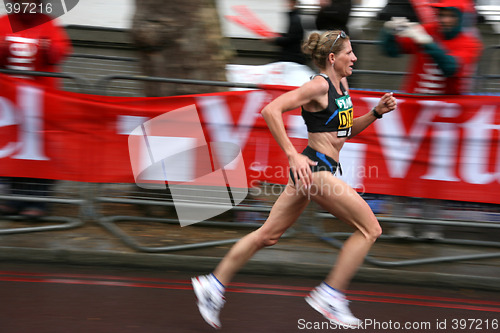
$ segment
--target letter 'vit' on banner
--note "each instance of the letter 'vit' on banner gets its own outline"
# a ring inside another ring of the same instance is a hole
[[[128,139],[130,159],[136,184],[140,187],[147,189],[170,189],[181,227],[203,221],[225,212],[242,202],[248,193],[247,177],[240,147],[234,143],[226,142],[207,142],[195,105],[189,106],[170,111],[145,122],[133,130]]]
[[[200,191],[215,185],[221,194],[222,211],[236,205],[247,192],[246,186],[257,186],[261,183],[286,184],[289,176],[288,160],[272,136],[260,112],[266,103],[283,93],[283,88],[272,86],[261,90],[235,91],[189,96],[177,96],[157,98],[114,97],[71,93],[41,87],[0,73],[0,176],[5,177],[43,178],[82,182],[111,183],[140,183],[146,186],[181,189],[182,182],[189,184],[186,188],[197,186]],[[480,95],[418,96],[397,93],[398,109],[388,114],[348,142],[340,155],[344,180],[360,192],[367,193],[459,201],[500,204],[500,97]],[[307,146],[307,130],[298,109],[284,114],[284,123],[291,141],[298,150]],[[354,118],[370,111],[380,98],[381,92],[353,90]],[[190,222],[189,213],[200,216],[201,203],[194,211],[185,209],[180,217]],[[185,120],[176,125],[174,114],[182,115],[186,113]],[[247,184],[243,183],[242,158],[245,162]],[[180,211],[182,200],[176,196],[175,203]]]

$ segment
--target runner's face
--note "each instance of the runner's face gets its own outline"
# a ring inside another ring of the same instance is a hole
[[[335,54],[335,58],[334,69],[341,77],[346,77],[352,75],[353,68],[354,64],[357,60],[357,58],[352,50],[352,46],[349,40],[345,40],[343,49]]]

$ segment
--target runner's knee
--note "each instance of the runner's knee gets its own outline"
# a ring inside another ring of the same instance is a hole
[[[372,223],[369,228],[368,227],[365,233],[364,233],[366,238],[371,241],[374,242],[379,238],[382,233],[382,229],[379,223],[378,222],[376,223]]]
[[[374,242],[379,238],[382,233],[382,229],[376,217],[373,215],[370,219],[362,222],[360,221],[357,225],[359,230],[363,235],[367,241]]]
[[[263,241],[263,246],[265,247],[269,247],[274,245],[277,244],[279,239],[272,239],[268,238],[264,240]]]
[[[275,235],[260,231],[261,232],[256,232],[255,242],[259,248],[267,247],[275,245],[278,242],[280,235]]]

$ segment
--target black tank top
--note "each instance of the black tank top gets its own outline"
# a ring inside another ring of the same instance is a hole
[[[337,137],[346,137],[350,135],[353,122],[353,107],[351,99],[344,87],[340,84],[343,95],[339,95],[328,76],[324,74],[318,74],[326,79],[329,85],[328,96],[328,106],[323,110],[316,112],[309,112],[302,107],[302,116],[304,119],[308,132],[338,132]]]

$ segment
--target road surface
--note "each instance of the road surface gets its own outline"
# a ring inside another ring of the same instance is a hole
[[[138,269],[29,264],[14,264],[0,263],[0,333],[71,333],[88,332],[99,333],[210,332],[214,331],[199,315],[190,283],[190,277],[202,272],[186,272]],[[449,290],[399,285],[353,283],[348,293],[353,313],[364,320],[364,327],[354,331],[365,332],[500,332],[500,293],[476,290]],[[226,304],[221,314],[222,332],[335,332],[340,331],[308,306],[304,299],[307,292],[319,282],[315,279],[240,274],[228,288]]]

